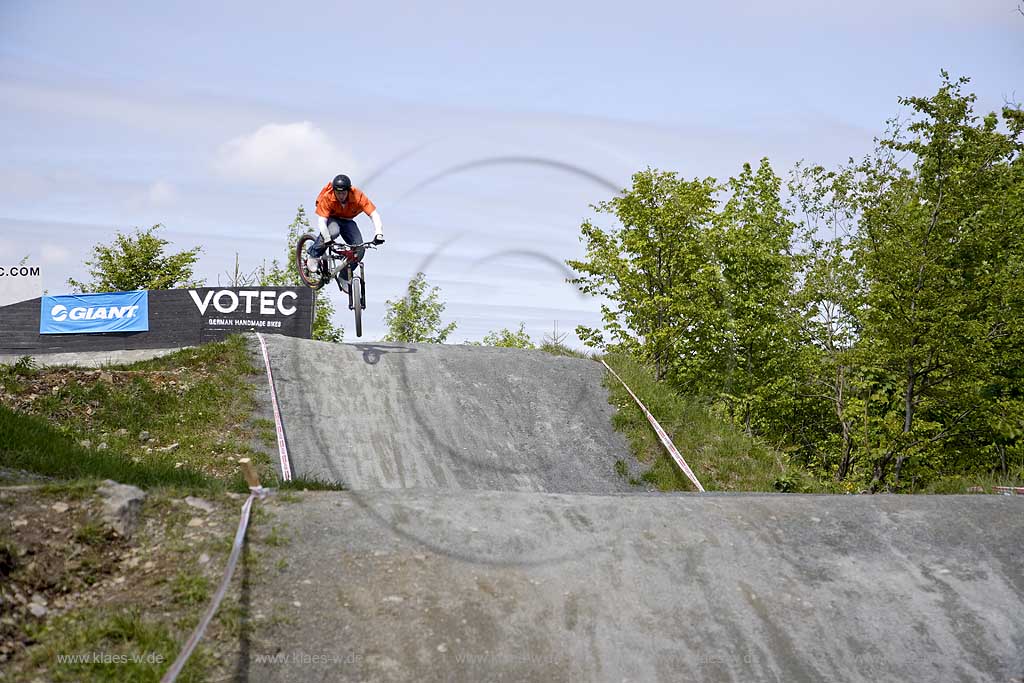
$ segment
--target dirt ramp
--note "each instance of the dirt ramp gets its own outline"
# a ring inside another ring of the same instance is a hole
[[[297,541],[277,548],[264,562],[287,561],[284,569],[263,573],[254,591],[264,612],[271,599],[286,618],[262,628],[250,644],[249,681],[673,681],[797,682],[1018,681],[1024,672],[1024,501],[1020,497],[956,496],[647,495],[590,495],[422,490],[306,493],[300,502],[268,502],[273,521]],[[283,659],[268,665],[265,655],[277,653]]]
[[[623,437],[612,429],[607,390],[601,385],[605,370],[593,361],[555,356],[543,352],[470,346],[415,344],[330,344],[275,335],[266,336],[294,472],[343,482],[352,489],[420,488],[603,493],[639,490],[616,472],[616,460],[624,461],[631,476],[640,472]]]

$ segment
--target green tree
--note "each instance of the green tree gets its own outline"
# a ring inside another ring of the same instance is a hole
[[[796,280],[797,262],[791,252],[791,242],[795,226],[780,197],[781,180],[773,171],[767,159],[762,159],[757,172],[745,163],[740,176],[728,180],[729,198],[717,217],[718,228],[714,259],[721,267],[727,319],[722,342],[728,350],[727,383],[720,394],[731,416],[737,417],[748,435],[753,432],[752,421],[781,395],[791,393],[793,356],[797,343],[799,318],[792,301]]]
[[[525,323],[521,322],[519,329],[515,331],[505,328],[498,330],[492,331],[485,335],[482,342],[470,342],[471,345],[478,345],[495,347],[529,349],[535,349],[536,347],[525,330]]]
[[[444,343],[449,335],[456,327],[455,321],[443,327],[440,319],[446,305],[439,298],[439,289],[433,286],[429,291],[424,272],[420,272],[409,282],[406,296],[396,301],[387,300],[385,319],[388,331],[384,341],[407,342]]]
[[[577,335],[587,346],[631,354],[654,366],[658,380],[670,378],[693,393],[702,393],[709,388],[704,380],[717,372],[723,363],[722,330],[725,324],[722,271],[714,258],[715,237],[712,229],[716,204],[716,180],[710,178],[687,181],[670,172],[648,169],[634,174],[632,187],[621,195],[592,207],[599,214],[611,214],[619,224],[605,230],[587,219],[581,226],[581,240],[586,246],[586,259],[565,261],[579,276],[569,280],[584,292],[605,297],[612,303],[601,303],[604,331],[579,325]]]
[[[164,225],[157,224],[145,230],[136,228],[134,233],[126,234],[118,231],[111,245],[98,244],[94,246],[91,260],[85,261],[93,281],[81,282],[69,277],[67,284],[79,293],[172,289],[178,287],[193,287],[202,286],[202,281],[193,280],[193,269],[202,248],[197,246],[192,249],[168,255],[164,251],[169,242],[156,234]]]
[[[300,205],[293,221],[288,227],[286,246],[286,255],[284,261],[289,267],[282,267],[278,259],[273,259],[268,267],[265,262],[258,271],[258,279],[260,286],[304,286],[295,269],[294,261],[295,257],[294,251],[300,236],[310,231],[310,224],[306,216],[304,207]],[[334,326],[331,319],[335,311],[334,305],[323,290],[316,290],[314,294],[314,316],[312,337],[316,340],[338,343],[343,342],[344,332],[343,328]]]
[[[968,79],[953,81],[942,71],[943,82],[936,96],[899,99],[914,112],[906,130],[895,120],[873,154],[856,168],[859,178],[855,192],[861,224],[853,245],[853,258],[865,287],[859,344],[868,370],[878,377],[875,429],[878,446],[872,455],[872,488],[899,486],[906,467],[927,474],[941,469],[948,456],[948,445],[957,440],[978,441],[968,433],[986,407],[986,392],[999,384],[1011,390],[1001,372],[1023,360],[1016,335],[1021,317],[1022,216],[1020,160],[1023,117],[1019,110],[1004,108],[1003,121],[1009,132],[1001,132],[995,112],[980,120],[973,112],[974,95],[961,92]]]
[[[781,182],[765,158],[756,171],[746,164],[740,176],[727,181],[730,198],[719,211],[716,196],[721,189],[714,178],[687,181],[672,173],[648,169],[633,175],[633,186],[620,196],[595,206],[596,212],[612,214],[619,224],[605,231],[588,220],[580,228],[587,250],[587,259],[566,261],[580,276],[572,280],[582,291],[607,297],[613,304],[602,304],[604,331],[579,326],[576,333],[588,346],[631,354],[654,366],[658,380],[668,380],[682,391],[725,403],[728,413],[750,433],[760,406],[793,383],[788,368],[800,322],[791,300],[797,265],[789,249],[794,226],[780,198]]]
[[[842,482],[843,489],[904,490],[948,474],[984,473],[1024,479],[1024,206],[1024,114],[1018,106],[980,117],[973,113],[974,98],[945,73],[937,95],[899,99],[912,112],[907,126],[893,120],[871,156],[833,171],[798,167],[789,191],[804,220],[780,200],[780,182],[765,160],[719,187],[713,179],[688,181],[651,169],[634,175],[632,188],[593,208],[618,222],[604,229],[587,220],[580,228],[587,257],[567,262],[580,275],[572,281],[583,291],[605,297],[603,329],[576,328],[586,345],[634,355],[685,394],[713,400],[748,431],[766,435],[819,474]],[[715,195],[724,188],[730,193],[720,211]]]
[[[893,121],[871,156],[831,173],[819,167],[798,170],[790,191],[805,214],[806,244],[797,302],[804,314],[800,390],[784,421],[801,426],[799,439],[808,464],[819,473],[879,488],[899,489],[946,474],[985,471],[1008,475],[1024,453],[1020,436],[1024,434],[1022,304],[1022,202],[1021,115],[1016,109],[1003,109],[1003,133],[994,113],[980,120],[972,111],[974,97],[961,92],[966,79],[952,82],[946,73],[935,97],[900,98],[912,111],[909,127]]]
[[[856,229],[856,212],[850,200],[852,173],[828,171],[819,166],[805,167],[798,163],[788,187],[794,211],[803,214],[801,241],[806,247],[798,259],[802,269],[794,300],[801,322],[799,350],[795,353],[797,389],[784,408],[773,415],[784,427],[786,441],[798,443],[804,454],[805,463],[816,473],[843,482],[857,463],[856,425],[862,406],[860,399],[861,388],[855,345],[860,335],[856,313],[859,308],[857,274],[849,255],[850,236]]]

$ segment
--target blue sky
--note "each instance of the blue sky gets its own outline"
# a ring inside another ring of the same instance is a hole
[[[578,295],[551,261],[521,252],[544,252],[559,261],[580,256],[579,223],[612,191],[595,177],[625,188],[632,173],[649,165],[691,176],[726,178],[766,155],[782,175],[799,159],[830,165],[865,154],[886,120],[900,112],[897,96],[934,94],[941,69],[971,77],[979,111],[998,109],[1006,99],[1024,100],[1024,21],[1013,0],[952,0],[687,3],[329,3],[57,2],[8,0],[0,5],[0,262],[16,262],[27,253],[43,268],[44,286],[53,293],[65,292],[65,279],[84,276],[82,261],[96,242],[109,242],[116,231],[162,222],[174,248],[204,247],[197,273],[211,284],[225,281],[236,252],[246,269],[282,254],[285,230],[300,203],[311,214],[318,189],[337,172],[345,172],[377,202],[389,242],[367,260],[368,300],[365,340],[383,336],[384,300],[401,297],[407,279],[422,267],[447,303],[446,318],[459,324],[450,341],[479,340],[487,331],[523,322],[537,340],[557,321],[562,331],[598,323],[599,301]],[[423,185],[439,173],[475,162],[526,158],[538,163],[483,163]],[[337,316],[352,341],[348,316]]]

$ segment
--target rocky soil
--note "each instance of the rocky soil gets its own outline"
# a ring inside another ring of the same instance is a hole
[[[146,671],[155,681],[174,658],[222,576],[244,495],[228,493],[209,500],[163,493],[151,494],[118,508],[111,493],[113,486],[41,484],[34,483],[0,487],[0,626],[0,681],[118,680],[118,670],[62,666],[56,656],[73,654],[85,644],[88,652],[132,650],[133,644],[104,641],[104,618],[124,613],[167,635],[161,662]],[[240,585],[235,586],[204,642],[204,652],[196,659],[204,672],[197,681],[218,668],[231,667],[231,654],[237,647]],[[151,643],[138,642],[133,646],[152,647]]]

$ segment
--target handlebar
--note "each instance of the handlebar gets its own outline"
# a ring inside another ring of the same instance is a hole
[[[330,244],[330,250],[334,253],[338,253],[363,248],[375,249],[380,246],[371,241],[356,245],[341,244],[335,243]]]

